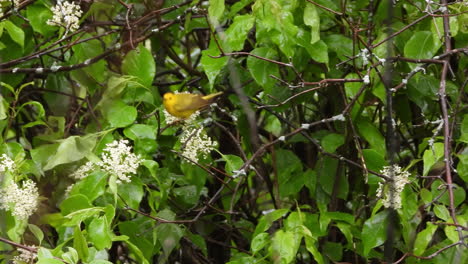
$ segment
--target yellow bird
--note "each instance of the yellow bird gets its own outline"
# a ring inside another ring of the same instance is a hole
[[[195,94],[183,93],[174,94],[169,92],[164,94],[163,99],[163,103],[166,110],[172,115],[179,118],[187,118],[195,112],[211,104],[217,96],[221,95],[224,92],[220,92],[204,96],[199,94]]]

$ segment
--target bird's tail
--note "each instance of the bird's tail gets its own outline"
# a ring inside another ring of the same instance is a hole
[[[224,93],[222,92],[218,92],[216,93],[210,94],[202,97],[204,100],[212,102],[210,101],[212,101],[218,96]]]

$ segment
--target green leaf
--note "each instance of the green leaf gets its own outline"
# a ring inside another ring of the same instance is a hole
[[[373,149],[380,153],[386,153],[386,146],[384,137],[382,135],[378,129],[370,122],[364,119],[359,119],[357,123],[357,127],[359,132],[370,145],[372,149]]]
[[[461,126],[460,132],[460,136],[459,141],[466,143],[468,143],[468,114],[466,114],[463,116],[463,120]]]
[[[208,78],[210,84],[210,88],[212,88],[215,82],[216,78],[220,72],[228,62],[229,57],[213,58],[209,56],[220,56],[220,51],[213,38],[212,38],[209,45],[209,48],[203,51],[202,50],[201,66],[203,67],[204,71]]]
[[[96,62],[87,66],[87,67],[73,71],[72,72],[71,76],[83,85],[88,86],[97,82],[103,82],[106,80],[108,71],[107,68],[107,62],[104,60],[100,60]],[[91,40],[77,44],[72,46],[73,54],[70,59],[70,63],[73,64],[84,63],[88,60],[100,55],[104,53],[102,44],[99,40],[95,39],[91,39]],[[86,34],[80,37],[84,38],[92,38],[93,36],[89,34]]]
[[[142,139],[150,139],[155,140],[156,138],[156,128],[152,126],[143,124],[134,124],[129,127],[125,128],[124,133],[124,135],[128,137],[133,140]]]
[[[91,208],[92,206],[87,197],[81,194],[76,194],[78,195],[73,195],[64,200],[60,205],[61,212],[64,216],[69,214],[73,212],[76,212],[81,209]]]
[[[327,45],[329,50],[335,52],[340,60],[346,60],[347,58],[348,57],[353,55],[353,41],[350,39],[342,35],[335,34],[333,35],[329,35],[327,36],[323,39],[326,44]]]
[[[61,258],[68,262],[69,263],[78,263],[79,259],[79,256],[77,251],[72,247],[67,247],[68,251],[66,253],[62,254]]]
[[[45,170],[49,170],[59,165],[74,162],[80,160],[91,153],[93,149],[96,144],[97,135],[93,134],[90,134],[82,137],[76,136],[72,136],[60,141],[55,151],[47,153],[47,150],[49,150],[49,146],[46,145],[44,155],[47,155],[48,159],[43,169]],[[42,145],[39,149],[43,149]]]
[[[70,195],[81,194],[86,196],[90,202],[94,201],[95,199],[104,194],[106,185],[108,180],[107,174],[101,171],[95,171],[97,172],[92,172],[86,177],[82,180],[76,183],[70,193]]]
[[[208,250],[207,247],[205,240],[201,235],[197,235],[190,232],[187,232],[187,235],[191,242],[195,245],[206,255],[208,254],[207,251]]]
[[[322,255],[318,249],[318,248],[316,245],[317,241],[311,237],[305,237],[305,241],[307,250],[312,254],[315,260],[318,264],[324,264],[325,262]]]
[[[294,235],[294,233],[288,231],[278,230],[275,234],[272,240],[271,251],[272,249],[272,259],[274,259],[276,263],[288,263],[292,262],[295,258],[300,242],[300,239],[298,242],[298,237]]]
[[[444,144],[439,142],[440,143],[434,143],[433,147],[430,147],[426,150],[425,151],[423,155],[424,167],[423,172],[423,176],[427,176],[432,167],[444,156]]]
[[[368,169],[373,171],[378,172],[383,169],[383,167],[388,165],[388,164],[385,159],[384,155],[385,153],[378,152],[377,150],[373,149],[363,149],[362,151],[365,162]]]
[[[74,227],[73,240],[73,248],[76,249],[81,260],[87,260],[89,255],[89,250],[87,246],[87,242],[79,226],[78,225]]]
[[[328,65],[329,59],[328,51],[328,47],[326,43],[322,40],[320,40],[305,48],[311,57],[313,59],[318,62],[324,63]]]
[[[333,192],[333,188],[335,183],[336,175],[338,164],[338,160],[326,156],[321,158],[324,160],[319,164],[319,168],[317,168],[318,172],[318,183],[317,187],[322,189],[326,194],[331,195]]]
[[[304,11],[304,24],[310,26],[311,28],[311,39],[310,43],[313,44],[320,40],[320,18],[315,5],[307,3],[305,8]]]
[[[246,39],[249,32],[252,28],[254,24],[255,19],[252,15],[246,14],[247,15],[242,15],[234,17],[234,21],[225,32],[226,37],[225,42],[230,51],[235,51],[242,50]]]
[[[27,6],[26,12],[27,16],[34,31],[39,33],[45,36],[47,36],[56,30],[56,27],[51,26],[44,22],[52,18],[53,14],[51,10],[47,7],[41,4],[37,4],[35,3],[32,5]]]
[[[218,20],[222,17],[222,16],[225,9],[225,5],[224,0],[209,0],[209,4],[208,13],[211,21],[215,23],[215,28],[219,22]]]
[[[302,172],[302,163],[298,157],[291,151],[287,150],[279,149],[276,153],[277,161],[276,159],[278,171],[279,191],[281,197],[287,197],[288,195],[297,194],[304,185],[304,175]]]
[[[340,261],[342,259],[343,255],[343,247],[341,244],[332,242],[326,242],[323,246],[323,253],[327,256],[334,262]]]
[[[450,217],[450,214],[448,210],[444,205],[436,204],[434,206],[434,212],[437,217],[445,221],[449,221]]]
[[[156,67],[155,62],[151,53],[147,48],[141,44],[135,49],[130,51],[125,57],[122,63],[122,71],[124,74],[134,76],[138,78],[139,83],[145,87],[151,87],[156,71]]]
[[[99,250],[105,249],[109,249],[111,247],[112,243],[112,242],[111,238],[112,234],[110,231],[110,227],[106,217],[104,216],[100,216],[94,218],[89,225],[88,229],[87,227],[89,241],[93,243],[95,247]]]
[[[139,208],[140,203],[143,197],[144,193],[142,184],[139,178],[135,177],[132,177],[132,181],[129,183],[122,184],[118,185],[118,192],[121,198],[127,203],[129,207],[134,208]]]
[[[247,59],[247,66],[249,71],[256,82],[260,85],[265,88],[270,88],[275,85],[275,80],[269,76],[272,75],[279,77],[279,70],[278,65],[261,59],[256,58],[250,55]],[[276,59],[278,53],[273,49],[267,47],[255,48],[251,53],[258,56],[269,59]]]
[[[41,229],[37,226],[33,224],[28,224],[28,227],[31,232],[32,233],[33,233],[39,244],[39,246],[42,242],[44,238],[44,234]]]
[[[9,20],[6,20],[2,22],[4,27],[7,31],[12,40],[18,44],[23,48],[24,46],[24,41],[25,35],[23,30],[19,27],[14,24]]]
[[[329,152],[330,153],[334,153],[338,147],[339,147],[344,144],[345,140],[343,135],[334,133],[330,133],[323,137],[321,141],[321,144],[325,151]]]
[[[413,254],[418,255],[422,255],[425,251],[430,242],[431,241],[434,234],[438,227],[432,223],[428,222],[426,228],[422,231],[418,233],[416,238],[415,240]]]
[[[157,235],[158,242],[162,245],[163,250],[167,257],[171,253],[174,248],[179,244],[179,240],[183,237],[184,231],[185,230],[181,229],[178,225],[174,224],[164,224],[157,226],[155,230]]]
[[[244,162],[240,157],[233,155],[229,155],[229,154],[227,155],[222,155],[223,159],[226,161],[225,170],[229,175],[233,175],[233,172],[239,170],[240,168],[244,163]]]
[[[363,252],[364,256],[368,256],[369,253],[372,248],[382,245],[386,241],[387,219],[388,211],[385,211],[378,213],[373,216],[365,221],[361,234],[364,248],[363,247]]]
[[[286,214],[289,210],[287,209],[277,209],[261,217],[256,227],[254,232],[253,237],[257,236],[260,233],[264,232],[268,229],[269,229],[273,222],[277,220]]]
[[[118,128],[121,127],[125,127],[131,124],[136,120],[137,116],[137,110],[135,107],[126,105],[124,102],[120,101],[113,101],[115,102],[111,105],[109,107],[105,113],[105,116],[113,128],[114,127]]]
[[[416,59],[432,59],[435,54],[438,48],[436,44],[430,31],[419,31],[415,33],[406,44],[404,48],[404,53],[405,57]]]
[[[260,233],[253,238],[251,244],[251,249],[253,254],[255,254],[262,249],[270,242],[270,238],[268,233],[266,233],[262,232],[264,233]]]
[[[457,167],[457,171],[459,176],[466,182],[464,183],[468,183],[468,155],[464,154],[458,156],[459,160]]]

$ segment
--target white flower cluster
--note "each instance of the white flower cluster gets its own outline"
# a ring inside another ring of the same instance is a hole
[[[0,16],[3,16],[4,15],[3,11],[5,8],[5,7],[9,6],[12,2],[11,0],[0,0]],[[14,8],[19,6],[20,0],[13,0],[13,5]]]
[[[19,255],[14,257],[13,260],[13,264],[32,263],[37,258],[37,254],[26,249],[21,248],[17,248],[17,251],[21,254]],[[34,246],[28,246],[34,248],[36,247]]]
[[[14,183],[8,186],[0,193],[0,209],[9,210],[11,211],[13,215],[23,220],[27,220],[37,209],[39,193],[35,183],[31,180],[25,180],[21,189],[16,183]]]
[[[117,183],[126,182],[130,182],[131,174],[136,174],[138,168],[142,161],[140,157],[132,153],[130,145],[128,147],[129,141],[127,140],[121,140],[117,141],[114,141],[108,144],[106,144],[106,148],[102,154],[102,161],[97,164],[100,168],[109,173],[117,176]]]
[[[406,171],[402,171],[401,167],[397,165],[393,165],[393,168],[389,166],[384,167],[379,173],[386,175],[387,177],[391,177],[391,170],[393,169],[393,176],[392,180],[385,183],[379,182],[379,186],[377,190],[377,197],[381,198],[384,206],[387,208],[401,209],[401,197],[400,195],[404,188],[406,184],[410,182],[408,178],[410,174]]]
[[[88,176],[90,172],[91,172],[96,169],[96,167],[94,163],[89,161],[87,163],[78,168],[78,169],[69,176],[77,180],[80,180]]]
[[[5,154],[2,154],[0,157],[0,173],[7,171],[5,170],[13,171],[16,169],[16,165],[15,165],[14,161]]]
[[[72,32],[77,30],[79,27],[79,20],[82,14],[82,10],[81,10],[79,5],[78,5],[73,2],[63,2],[59,0],[56,6],[51,9],[54,14],[53,18],[48,20],[47,23],[48,25],[57,26],[61,26]]]
[[[172,124],[176,122],[182,121],[185,123],[189,124],[193,123],[200,114],[199,110],[195,112],[187,118],[182,118],[176,117],[172,115],[164,109],[163,112],[165,119],[166,124],[168,125]]]
[[[200,156],[205,157],[213,148],[217,146],[217,142],[212,140],[208,135],[204,132],[203,127],[198,128],[196,127],[184,126],[184,131],[179,141],[183,144],[183,150],[182,155],[195,162],[198,162]]]

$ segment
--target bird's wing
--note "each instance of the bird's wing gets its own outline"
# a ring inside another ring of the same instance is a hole
[[[178,96],[183,96],[180,98],[180,102],[175,103],[173,108],[177,111],[186,111],[197,110],[204,107],[210,103],[208,101],[203,99],[202,96],[195,94],[178,94]]]

